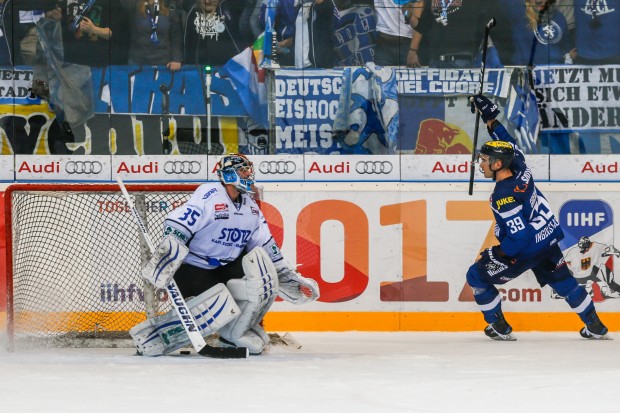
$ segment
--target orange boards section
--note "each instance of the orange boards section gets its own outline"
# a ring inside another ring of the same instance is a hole
[[[429,331],[451,332],[482,331],[486,325],[481,314],[477,312],[466,313],[462,312],[431,312],[419,313],[397,312],[269,312],[265,318],[265,328],[269,331],[313,331],[317,332],[332,331],[383,331],[387,332],[408,331]],[[565,313],[505,313],[507,319],[516,332],[520,331],[567,332],[573,331],[577,332],[583,325],[578,316],[570,311]],[[612,332],[620,330],[620,313],[600,313],[601,318]]]

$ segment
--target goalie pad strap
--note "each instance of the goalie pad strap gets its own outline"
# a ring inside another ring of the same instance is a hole
[[[181,265],[189,252],[188,247],[182,243],[175,236],[169,235],[164,237],[153,253],[149,261],[142,270],[142,276],[147,280],[158,288],[165,288],[170,282],[176,271]]]
[[[191,343],[180,320],[175,312],[172,310],[164,314],[147,320],[135,326],[129,331],[139,352],[146,356],[158,356],[169,353],[183,347],[187,346]],[[225,286],[220,283],[187,302],[187,306],[196,320],[197,325],[203,338],[215,332],[240,315],[240,310],[235,301]]]

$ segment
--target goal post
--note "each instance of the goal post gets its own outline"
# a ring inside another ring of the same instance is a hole
[[[144,261],[149,258],[148,251],[129,208],[116,184],[17,184],[9,186],[5,192],[5,208],[7,251],[7,331],[9,350],[25,346],[67,346],[78,347],[131,345],[128,329],[146,318],[170,309],[165,290],[154,290],[143,282],[139,273]],[[134,184],[127,188],[155,243],[159,242],[163,234],[163,222],[168,213],[185,202],[198,185]]]

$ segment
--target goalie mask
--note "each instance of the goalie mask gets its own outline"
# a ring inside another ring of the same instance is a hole
[[[582,236],[578,241],[578,245],[577,243],[579,249],[582,254],[584,253],[590,248],[591,244],[590,238],[586,236]]]
[[[255,176],[252,162],[245,156],[241,154],[228,154],[221,158],[217,165],[216,171],[221,182],[226,185],[233,185],[240,193],[252,193],[251,187],[255,182]]]

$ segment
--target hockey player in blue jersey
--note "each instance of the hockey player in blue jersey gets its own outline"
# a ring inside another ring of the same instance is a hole
[[[496,221],[495,232],[499,244],[483,251],[479,260],[468,269],[467,281],[473,290],[475,301],[479,306],[488,325],[483,332],[493,340],[515,340],[511,327],[505,319],[501,309],[501,298],[495,286],[509,282],[528,270],[532,270],[540,286],[549,285],[558,295],[562,296],[585,324],[580,333],[582,337],[592,339],[607,339],[608,330],[599,318],[590,296],[570,273],[559,245],[563,232],[545,197],[536,187],[530,169],[525,162],[524,155],[508,132],[496,118],[501,111],[490,100],[480,94],[472,98],[472,111],[478,110],[487,127],[492,140],[483,145],[478,156],[481,171],[486,178],[492,178],[496,183],[489,201]]]

